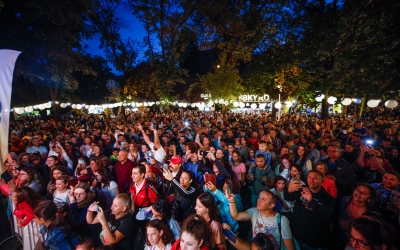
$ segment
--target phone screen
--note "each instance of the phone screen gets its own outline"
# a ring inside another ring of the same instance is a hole
[[[300,175],[296,175],[292,178],[295,180],[300,181]]]

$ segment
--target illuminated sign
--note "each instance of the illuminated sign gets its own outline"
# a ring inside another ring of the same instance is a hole
[[[270,101],[270,99],[269,95],[265,94],[263,96],[255,95],[240,95],[238,98],[239,101],[246,102],[266,102]]]

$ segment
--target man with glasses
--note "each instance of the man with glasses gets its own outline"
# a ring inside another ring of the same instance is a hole
[[[336,145],[329,146],[327,151],[328,153],[328,158],[321,161],[328,165],[328,171],[326,177],[335,180],[338,192],[338,199],[342,197],[347,195],[351,195],[352,189],[356,183],[356,179],[353,167],[346,161],[342,158],[339,149],[340,148]]]

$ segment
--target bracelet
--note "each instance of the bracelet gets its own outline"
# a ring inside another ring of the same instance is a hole
[[[90,212],[94,212],[95,211],[89,210],[86,211]]]

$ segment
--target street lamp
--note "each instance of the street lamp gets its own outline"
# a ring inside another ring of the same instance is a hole
[[[280,94],[282,91],[282,86],[280,85],[277,86],[279,90],[278,100],[279,104],[280,104],[280,95],[282,94]],[[281,112],[281,105],[280,105],[279,105],[278,120],[279,121],[280,120]]]

